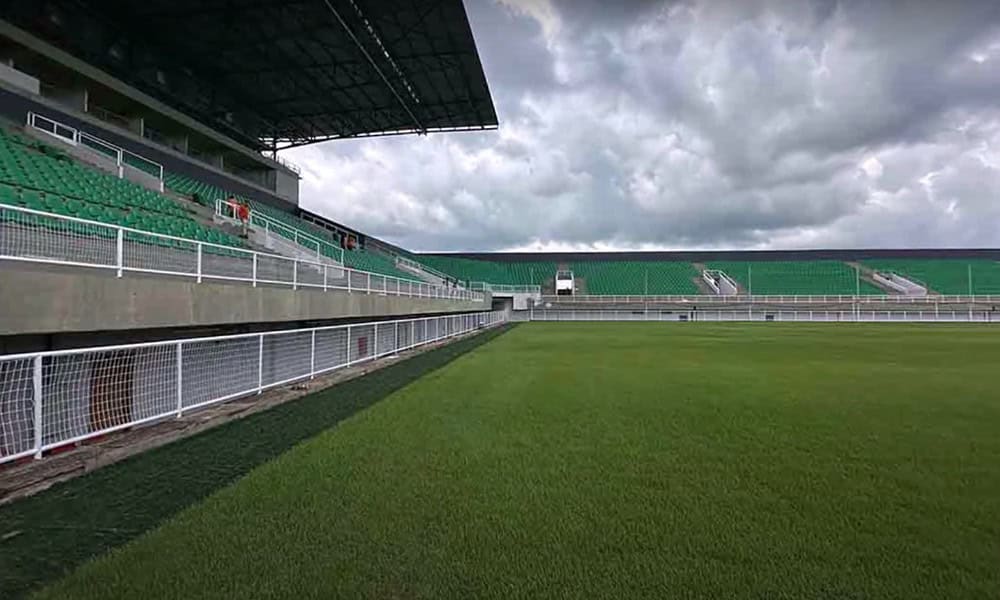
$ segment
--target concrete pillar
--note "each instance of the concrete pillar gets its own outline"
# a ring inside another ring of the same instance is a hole
[[[82,112],[87,112],[89,107],[89,94],[87,89],[82,87],[70,88],[54,87],[50,96],[58,102],[72,109]]]
[[[188,135],[181,133],[183,134],[172,135],[168,137],[169,145],[180,152],[187,154],[189,151],[189,139]]]
[[[134,133],[141,137],[145,137],[145,124],[144,117],[140,116],[132,116],[128,118],[128,129]]]

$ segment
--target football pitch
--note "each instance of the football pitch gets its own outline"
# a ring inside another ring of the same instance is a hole
[[[553,323],[520,325],[291,449],[122,547],[84,565],[39,594],[51,598],[198,597],[413,598],[996,598],[1000,592],[1000,330],[982,326],[809,324]]]

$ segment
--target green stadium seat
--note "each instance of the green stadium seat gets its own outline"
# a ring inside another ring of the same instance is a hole
[[[75,163],[60,151],[40,142],[30,140],[0,127],[0,203],[21,205],[28,208],[166,234],[181,231],[174,223],[184,224],[183,231],[201,233],[209,231],[218,234],[212,239],[235,246],[244,247],[243,241],[196,222],[186,210],[167,197],[128,181],[96,171]]]
[[[592,295],[691,295],[700,293],[694,281],[700,274],[689,262],[677,261],[589,261],[570,264],[575,277],[585,286],[586,293]]]
[[[862,295],[881,295],[886,293],[877,287],[863,280],[859,281],[854,268],[840,261],[828,260],[812,261],[719,261],[707,263],[706,268],[721,270],[740,284],[743,289],[756,295],[855,295],[859,290]]]
[[[967,295],[970,291],[970,274],[972,293],[978,295],[993,295],[1000,294],[1000,262],[981,259],[881,259],[863,261],[864,265],[877,271],[887,273],[896,273],[928,288],[928,292],[949,295]]]
[[[541,285],[554,277],[557,266],[554,262],[536,261],[491,261],[439,255],[415,255],[411,258],[425,265],[452,276],[465,283],[478,282],[506,285]]]

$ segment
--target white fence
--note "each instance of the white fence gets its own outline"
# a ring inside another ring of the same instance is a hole
[[[69,144],[86,147],[107,157],[114,160],[118,168],[118,178],[124,178],[124,169],[130,167],[144,172],[159,180],[160,192],[164,191],[163,176],[164,171],[161,164],[134,153],[102,139],[34,112],[27,112],[27,125],[57,138]]]
[[[317,262],[324,262],[324,257],[342,264],[344,260],[344,250],[340,247],[311,235],[258,211],[250,210],[249,225],[264,231],[265,235],[277,235],[300,246],[316,256]],[[226,219],[240,221],[236,212],[236,208],[227,201],[220,199],[216,199],[216,214]]]
[[[996,303],[1000,306],[1000,295],[936,295],[918,296],[896,295],[708,295],[620,295],[582,295],[566,296],[544,295],[541,302],[592,304],[634,304],[638,305],[658,303],[669,304],[754,304],[866,304],[870,305],[889,304],[982,303]]]
[[[358,293],[456,300],[483,301],[483,295],[476,292],[424,283],[327,264],[166,235],[13,206],[0,204],[0,260],[8,260],[95,268],[114,270],[120,278],[127,272],[139,272],[192,278],[199,283],[208,280],[247,282],[255,287],[261,284],[328,291],[337,290]]]
[[[203,338],[14,355],[0,356],[0,464],[30,455],[39,458],[47,450],[183,413],[352,365],[504,322],[506,313],[497,311],[405,320]]]
[[[478,281],[473,281],[469,283],[469,289],[488,291],[501,294],[527,294],[540,295],[541,291],[541,286],[537,285],[528,285],[500,284]],[[553,298],[566,299],[566,296],[555,296]]]
[[[1000,313],[982,309],[964,310],[860,310],[812,310],[704,309],[688,311],[670,310],[568,310],[535,310],[515,312],[511,320],[519,321],[684,321],[717,322],[721,321],[750,322],[788,321],[795,322],[874,322],[897,323],[932,322],[978,323],[1000,323]]]

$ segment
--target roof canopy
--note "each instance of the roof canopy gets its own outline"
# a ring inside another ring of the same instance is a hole
[[[336,138],[449,130],[496,128],[497,118],[462,0],[141,0],[50,0],[34,2],[11,2],[5,11],[7,20],[195,118],[257,148],[279,148]]]

